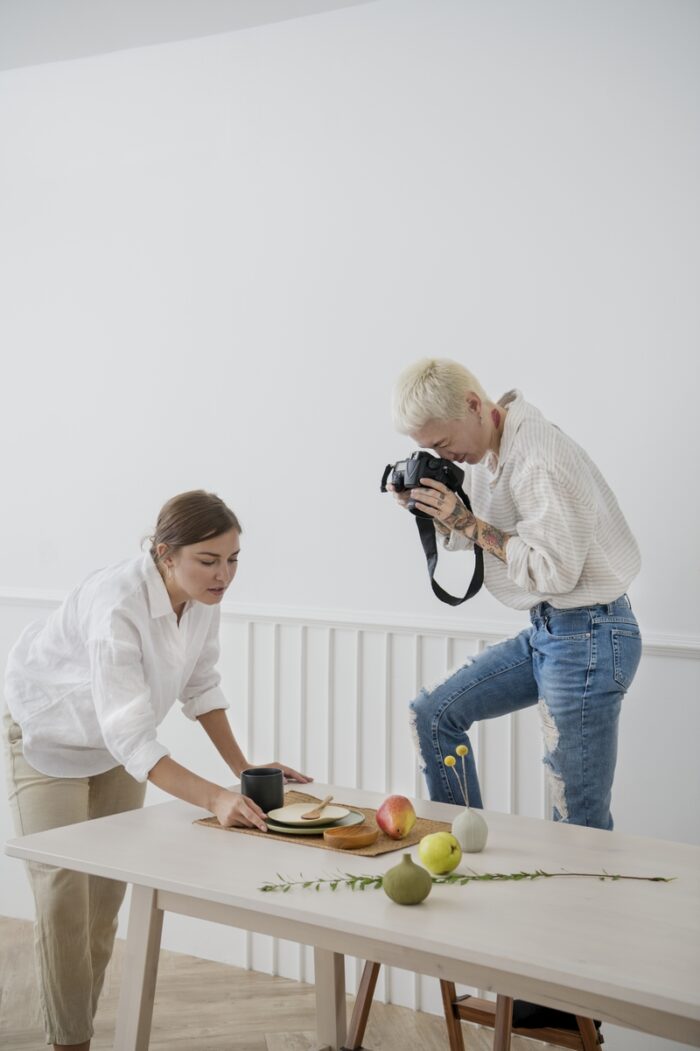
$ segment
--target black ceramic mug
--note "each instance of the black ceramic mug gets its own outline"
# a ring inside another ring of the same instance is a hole
[[[282,771],[278,768],[266,767],[251,768],[242,772],[241,777],[241,793],[251,799],[266,813],[284,805],[284,779]]]

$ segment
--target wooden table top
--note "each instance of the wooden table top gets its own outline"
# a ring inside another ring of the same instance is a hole
[[[206,812],[176,801],[11,840],[5,847],[9,855],[88,872],[304,925],[312,942],[315,929],[338,934],[338,951],[343,952],[343,933],[400,953],[384,960],[412,970],[432,957],[446,962],[444,975],[469,984],[469,967],[479,969],[480,987],[525,997],[536,988],[554,1004],[566,1001],[595,1008],[607,1020],[624,1024],[639,1018],[639,1027],[700,1045],[700,847],[488,812],[490,836],[484,853],[464,856],[458,871],[505,872],[543,870],[676,877],[672,884],[571,878],[434,887],[426,902],[410,909],[392,903],[381,890],[316,892],[296,888],[287,893],[262,893],[259,888],[280,873],[291,878],[331,876],[340,870],[372,874],[385,871],[400,860],[401,852],[371,858],[314,850],[289,842],[225,833],[192,823]],[[308,789],[322,796],[328,788],[338,801],[377,807],[384,797],[377,793],[313,784]],[[450,821],[458,807],[415,800],[419,815]],[[443,973],[441,965],[423,973]],[[634,1015],[619,1005],[635,1006]]]

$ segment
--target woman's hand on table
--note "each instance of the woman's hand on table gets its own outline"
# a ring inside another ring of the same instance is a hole
[[[286,781],[301,783],[309,783],[313,781],[313,778],[297,771],[279,762],[270,762],[268,763],[256,764],[260,766],[276,768],[281,770]]]
[[[223,789],[216,798],[213,811],[220,824],[225,827],[245,827],[256,828],[267,833],[267,826],[265,822],[265,815],[261,808],[252,800],[246,796]]]

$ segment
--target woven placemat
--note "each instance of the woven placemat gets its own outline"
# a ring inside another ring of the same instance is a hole
[[[223,827],[215,817],[197,819],[194,823],[228,832],[269,838],[298,845],[303,845],[348,854],[367,856],[374,856],[407,848],[415,845],[426,835],[440,831],[450,831],[450,823],[429,820],[419,817],[410,833],[401,840],[393,840],[380,830],[378,839],[373,845],[353,849],[341,850],[326,843],[321,835],[288,835],[283,833],[271,832],[264,833],[256,829],[237,827]],[[296,803],[318,803],[322,801],[317,797],[296,791],[287,791],[285,795],[285,805]],[[362,813],[369,824],[374,826],[376,810],[339,802],[335,805],[346,806],[354,811]]]

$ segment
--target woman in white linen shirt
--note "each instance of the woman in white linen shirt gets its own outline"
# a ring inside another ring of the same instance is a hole
[[[263,812],[252,800],[198,776],[174,760],[157,738],[157,728],[178,698],[188,719],[198,720],[236,777],[249,766],[229,726],[218,670],[220,603],[236,574],[241,528],[237,518],[218,496],[199,490],[174,496],[161,510],[147,555],[98,571],[73,590],[47,621],[29,625],[9,655],[4,690],[9,711],[5,718],[9,791],[17,833],[22,835],[136,808],[143,804],[147,779],[168,793],[213,812],[224,826],[241,825],[266,830]],[[124,884],[35,863],[27,863],[36,905],[35,948],[47,1044],[87,1051],[93,1031],[93,1019],[113,945]],[[289,779],[304,783],[311,779],[275,761]]]

